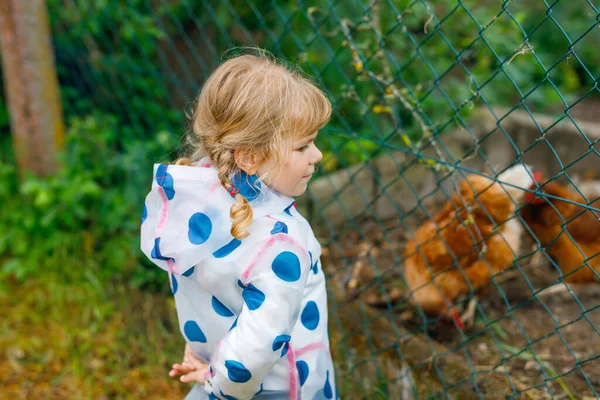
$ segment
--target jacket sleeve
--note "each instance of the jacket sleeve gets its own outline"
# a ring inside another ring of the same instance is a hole
[[[279,233],[271,236],[254,247],[238,283],[244,302],[243,308],[230,332],[220,343],[212,359],[205,386],[206,392],[221,399],[250,399],[260,391],[262,382],[280,358],[286,355],[292,331],[300,314],[304,288],[310,269],[310,256],[303,245],[285,233]]]

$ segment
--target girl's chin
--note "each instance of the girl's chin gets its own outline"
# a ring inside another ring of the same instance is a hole
[[[305,193],[307,189],[308,180],[304,180],[304,179],[297,185],[296,189],[293,194],[289,194],[288,196],[293,197],[299,196]]]

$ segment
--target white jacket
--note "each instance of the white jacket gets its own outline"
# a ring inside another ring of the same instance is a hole
[[[294,200],[240,174],[233,178],[234,185],[252,202],[253,222],[249,228],[250,236],[240,241],[231,236],[230,208],[236,202],[221,185],[216,170],[206,158],[195,166],[155,165],[152,188],[146,199],[141,228],[141,249],[150,260],[169,273],[180,325],[180,330],[198,358],[211,364],[205,388],[210,398],[231,399],[249,399],[262,390],[289,390],[291,399],[332,399],[335,394],[334,370],[329,349],[327,299],[324,275],[319,262],[321,248],[305,218],[296,210]]]

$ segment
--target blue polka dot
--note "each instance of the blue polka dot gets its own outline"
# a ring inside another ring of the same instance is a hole
[[[192,275],[194,271],[195,267],[192,267],[186,271],[182,274],[183,276],[188,277]]]
[[[174,295],[175,295],[178,289],[178,283],[176,279],[174,274],[171,274],[172,286],[172,291]]]
[[[309,369],[308,364],[304,361],[298,361],[296,362],[296,366],[298,373],[301,387],[305,383],[309,373]]]
[[[256,396],[263,392],[263,384],[261,383],[259,390],[254,396]]]
[[[234,315],[229,309],[214,296],[212,298],[212,306],[216,313],[224,317],[230,317]]]
[[[237,282],[239,287],[243,289],[247,288],[246,287],[241,281],[242,280],[238,280],[238,282]]]
[[[327,371],[326,376],[326,380],[324,388],[324,394],[327,399],[331,399],[333,398],[333,394],[331,386],[329,382],[329,371]]]
[[[266,297],[264,293],[255,287],[254,285],[250,284],[243,290],[242,295],[250,311],[251,310],[255,310],[259,308],[264,302]]]
[[[144,223],[144,222],[147,218],[147,208],[145,204],[144,203],[144,207],[143,209],[141,222]]]
[[[237,188],[244,197],[249,201],[256,199],[260,194],[261,183],[258,179],[257,175],[248,176],[244,171],[241,171],[234,176],[231,181],[235,188]]]
[[[201,329],[195,321],[190,320],[185,323],[184,327],[184,331],[185,335],[189,340],[193,342],[197,342],[206,343],[207,341],[206,337]]]
[[[161,238],[159,237],[154,239],[156,240],[155,241],[154,246],[151,252],[151,256],[152,258],[167,261],[169,260],[174,261],[174,259],[170,257],[166,257],[161,254],[160,249],[160,242]]]
[[[316,274],[318,273],[318,259],[313,265],[313,257],[311,252],[309,251],[310,260],[312,267],[311,265],[311,269],[315,275]]]
[[[291,340],[291,337],[288,335],[278,335],[274,340],[272,346],[272,350],[275,351],[279,350],[282,346]]]
[[[217,397],[212,393],[210,393],[209,396],[209,400],[219,400],[218,397]]]
[[[238,383],[244,383],[250,380],[252,376],[251,375],[250,371],[247,370],[242,363],[232,360],[225,360],[225,366],[228,371],[228,376],[231,381]]]
[[[156,178],[157,184],[162,187],[168,200],[172,200],[175,194],[174,187],[174,181],[172,176],[167,171],[168,166],[162,163],[157,169]]]
[[[309,301],[306,305],[301,315],[301,321],[305,328],[310,330],[314,330],[318,326],[320,317],[319,312],[317,305],[314,301]]]
[[[294,206],[295,206],[296,203],[294,202],[285,209],[284,208],[284,212],[291,216],[292,216],[291,212],[291,208]]]
[[[236,397],[227,395],[225,394],[221,391],[220,392],[221,396],[226,400],[239,400]]]
[[[241,242],[240,240],[234,238],[234,239],[224,246],[214,252],[213,255],[216,258],[223,258],[227,256],[233,252],[234,250],[240,246]]]
[[[274,226],[270,233],[272,234],[283,233],[287,234],[288,232],[288,228],[286,224],[280,221],[277,221]]]
[[[281,355],[281,357],[284,357],[287,353],[289,349],[289,343],[286,343],[283,348]]]
[[[237,326],[239,316],[238,318],[236,318],[234,322],[230,328],[229,331],[230,331]]]
[[[205,242],[209,237],[212,231],[212,224],[208,216],[200,212],[197,212],[190,217],[188,225],[189,225],[188,238],[192,244],[199,245]]]
[[[281,279],[288,282],[292,282],[296,281],[300,278],[301,274],[300,262],[298,258],[293,252],[286,251],[279,254],[274,260],[272,264],[272,269],[275,274]]]

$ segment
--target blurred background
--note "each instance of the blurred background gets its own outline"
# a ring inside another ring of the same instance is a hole
[[[0,47],[3,76],[0,105],[0,397],[10,399],[45,399],[182,398],[190,387],[166,376],[171,364],[180,360],[183,348],[166,273],[152,265],[139,250],[139,226],[145,196],[150,187],[153,162],[171,162],[181,153],[186,110],[225,51],[235,47],[259,46],[300,67],[321,84],[334,106],[333,118],[317,139],[324,156],[318,175],[297,204],[313,224],[324,249],[323,268],[329,278],[332,349],[336,360],[339,395],[343,398],[390,399],[452,398],[597,399],[600,392],[600,299],[595,293],[542,296],[543,289],[566,282],[560,268],[535,240],[524,240],[514,265],[494,276],[481,296],[473,290],[458,306],[479,295],[472,324],[463,329],[410,303],[410,292],[403,275],[404,247],[420,225],[435,215],[467,172],[496,177],[505,167],[523,162],[585,195],[588,210],[600,195],[598,150],[600,135],[600,4],[595,0],[349,0],[345,1],[167,0],[4,0],[0,5]]]

